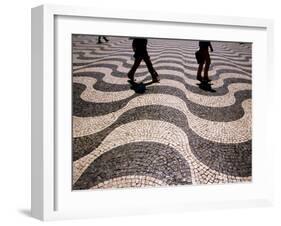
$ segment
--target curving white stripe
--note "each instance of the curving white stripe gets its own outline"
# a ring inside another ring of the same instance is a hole
[[[75,74],[79,73],[88,72],[93,72],[100,73],[104,74],[104,76],[102,80],[107,83],[112,84],[117,84],[122,85],[127,83],[128,77],[117,77],[112,75],[113,70],[109,68],[103,67],[95,67],[91,68],[87,68],[79,69],[79,70],[75,72]],[[121,65],[121,63],[116,61],[115,63],[114,61],[114,65]],[[126,68],[119,67],[121,68],[118,70],[126,70]],[[143,79],[147,76],[140,76],[142,77],[137,77]]]
[[[244,113],[243,117],[235,121],[227,122],[220,122],[203,119],[191,113],[183,100],[175,96],[164,94],[148,94],[143,96],[138,96],[130,101],[128,103],[125,107],[117,111],[105,115],[93,117],[81,117],[73,116],[73,137],[77,137],[86,136],[101,131],[112,124],[125,112],[136,107],[151,105],[161,105],[174,108],[184,113],[188,120],[189,126],[195,133],[204,138],[214,142],[225,143],[239,143],[247,141],[251,139],[251,102],[250,98],[242,102]]]
[[[251,139],[252,135],[251,128],[252,130],[251,124],[252,120],[251,109],[252,104],[251,99],[247,99],[242,102],[242,108],[244,109],[244,113],[243,117],[235,121],[229,122],[221,122],[206,120],[198,117],[190,113],[188,114],[189,122],[191,129],[195,132],[200,136],[208,140],[220,143],[238,143],[245,142]]]
[[[77,160],[73,162],[73,183],[75,183],[92,162],[100,156],[113,148],[127,144],[133,142],[155,142],[167,145],[178,151],[186,160],[190,167],[192,179],[192,184],[201,183],[205,183],[208,178],[200,177],[197,171],[204,172],[208,171],[208,176],[212,178],[216,178],[217,180],[222,181],[228,180],[229,176],[218,172],[209,168],[197,159],[193,154],[190,149],[188,137],[182,129],[178,127],[173,124],[167,122],[154,120],[140,120],[121,125],[110,133],[97,148],[90,153]]]
[[[113,92],[105,92],[94,89],[93,86],[97,81],[95,78],[90,77],[86,77],[82,76],[84,77],[74,77],[72,82],[77,83],[84,84],[87,88],[81,93],[80,98],[84,100],[89,102],[102,103],[110,103],[116,101],[122,100],[134,95],[135,92],[133,90],[129,90]]]
[[[160,180],[150,176],[132,175],[127,175],[129,176],[124,176],[118,177],[111,179],[107,180],[96,185],[90,188],[93,189],[98,189],[117,188],[125,188],[140,187],[159,186],[166,186],[168,185],[164,182]]]
[[[228,91],[225,95],[219,96],[210,96],[197,94],[190,91],[180,82],[172,80],[164,79],[160,81],[162,82],[153,84],[153,86],[160,86],[162,85],[169,86],[180,89],[181,90],[185,93],[187,99],[188,99],[194,103],[207,107],[225,107],[233,105],[235,103],[236,99],[234,95],[237,92],[243,90],[251,90],[251,84],[245,83],[234,83],[229,85],[228,87]]]

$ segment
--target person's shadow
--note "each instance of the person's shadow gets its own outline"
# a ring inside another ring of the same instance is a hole
[[[216,90],[215,90],[211,87],[213,84],[206,82],[202,81],[202,82],[196,84],[199,86],[200,90],[201,89],[208,92],[216,92]]]
[[[146,93],[144,92],[148,89],[146,87],[149,85],[153,84],[155,82],[149,81],[151,82],[138,82],[140,83],[130,81],[129,79],[128,81],[130,85],[130,89],[134,90],[135,92],[136,93],[141,94]]]

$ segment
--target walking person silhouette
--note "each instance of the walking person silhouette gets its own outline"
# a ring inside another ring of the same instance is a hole
[[[212,53],[213,51],[213,49],[210,41],[199,41],[199,51],[196,52],[196,57],[198,65],[199,63],[197,74],[197,80],[201,81],[202,82],[209,82],[211,81],[208,76],[209,67],[211,62],[210,56],[209,53],[209,46]],[[203,69],[204,64],[205,64],[204,71],[204,77],[202,78],[201,74]]]
[[[106,42],[110,41],[104,36],[98,36],[98,40],[97,44],[101,44],[102,42],[101,43],[101,38],[103,38]]]
[[[143,38],[134,38],[132,43],[132,47],[134,52],[134,56],[135,60],[133,65],[129,72],[128,73],[128,77],[132,83],[133,81],[134,83],[134,75],[142,60],[144,60],[149,71],[152,77],[152,82],[157,82],[161,81],[158,78],[158,74],[155,69],[154,69],[151,61],[147,51],[147,39]]]

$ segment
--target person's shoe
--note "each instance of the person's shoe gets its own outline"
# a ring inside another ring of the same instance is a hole
[[[201,76],[197,76],[197,80],[201,82],[202,81],[202,77]]]
[[[152,81],[153,83],[157,83],[160,82],[160,79],[156,77],[157,78],[153,78]]]
[[[97,44],[101,44],[103,42],[99,41],[98,40]]]

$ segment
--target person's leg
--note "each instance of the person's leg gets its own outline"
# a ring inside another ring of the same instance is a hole
[[[103,35],[103,39],[107,42],[110,41],[104,36]]]
[[[101,42],[101,36],[98,36],[98,42],[96,43],[100,44]]]
[[[205,56],[203,48],[202,50],[201,48],[198,52],[198,65],[197,76],[197,80],[202,81],[202,72],[205,61]]]
[[[134,63],[132,67],[128,73],[128,78],[133,81],[134,81],[134,75],[136,71],[142,60],[142,58],[140,57],[135,57],[135,59]]]
[[[159,81],[158,77],[158,73],[156,71],[153,67],[152,63],[149,56],[147,55],[145,55],[143,59],[144,59],[144,63],[145,62],[148,69],[152,77],[153,82],[157,82]]]
[[[155,71],[152,65],[152,63],[149,56],[147,55],[146,54],[143,58],[144,62],[145,62],[148,69],[151,74],[151,76],[154,72]]]
[[[201,63],[198,65],[197,76],[197,80],[201,81],[202,79],[201,73],[202,73],[204,63],[205,62]]]
[[[204,80],[208,80],[209,81],[210,80],[208,76],[209,67],[211,62],[210,58],[209,53],[206,53],[206,58],[205,56],[206,61],[205,59],[204,75]]]

